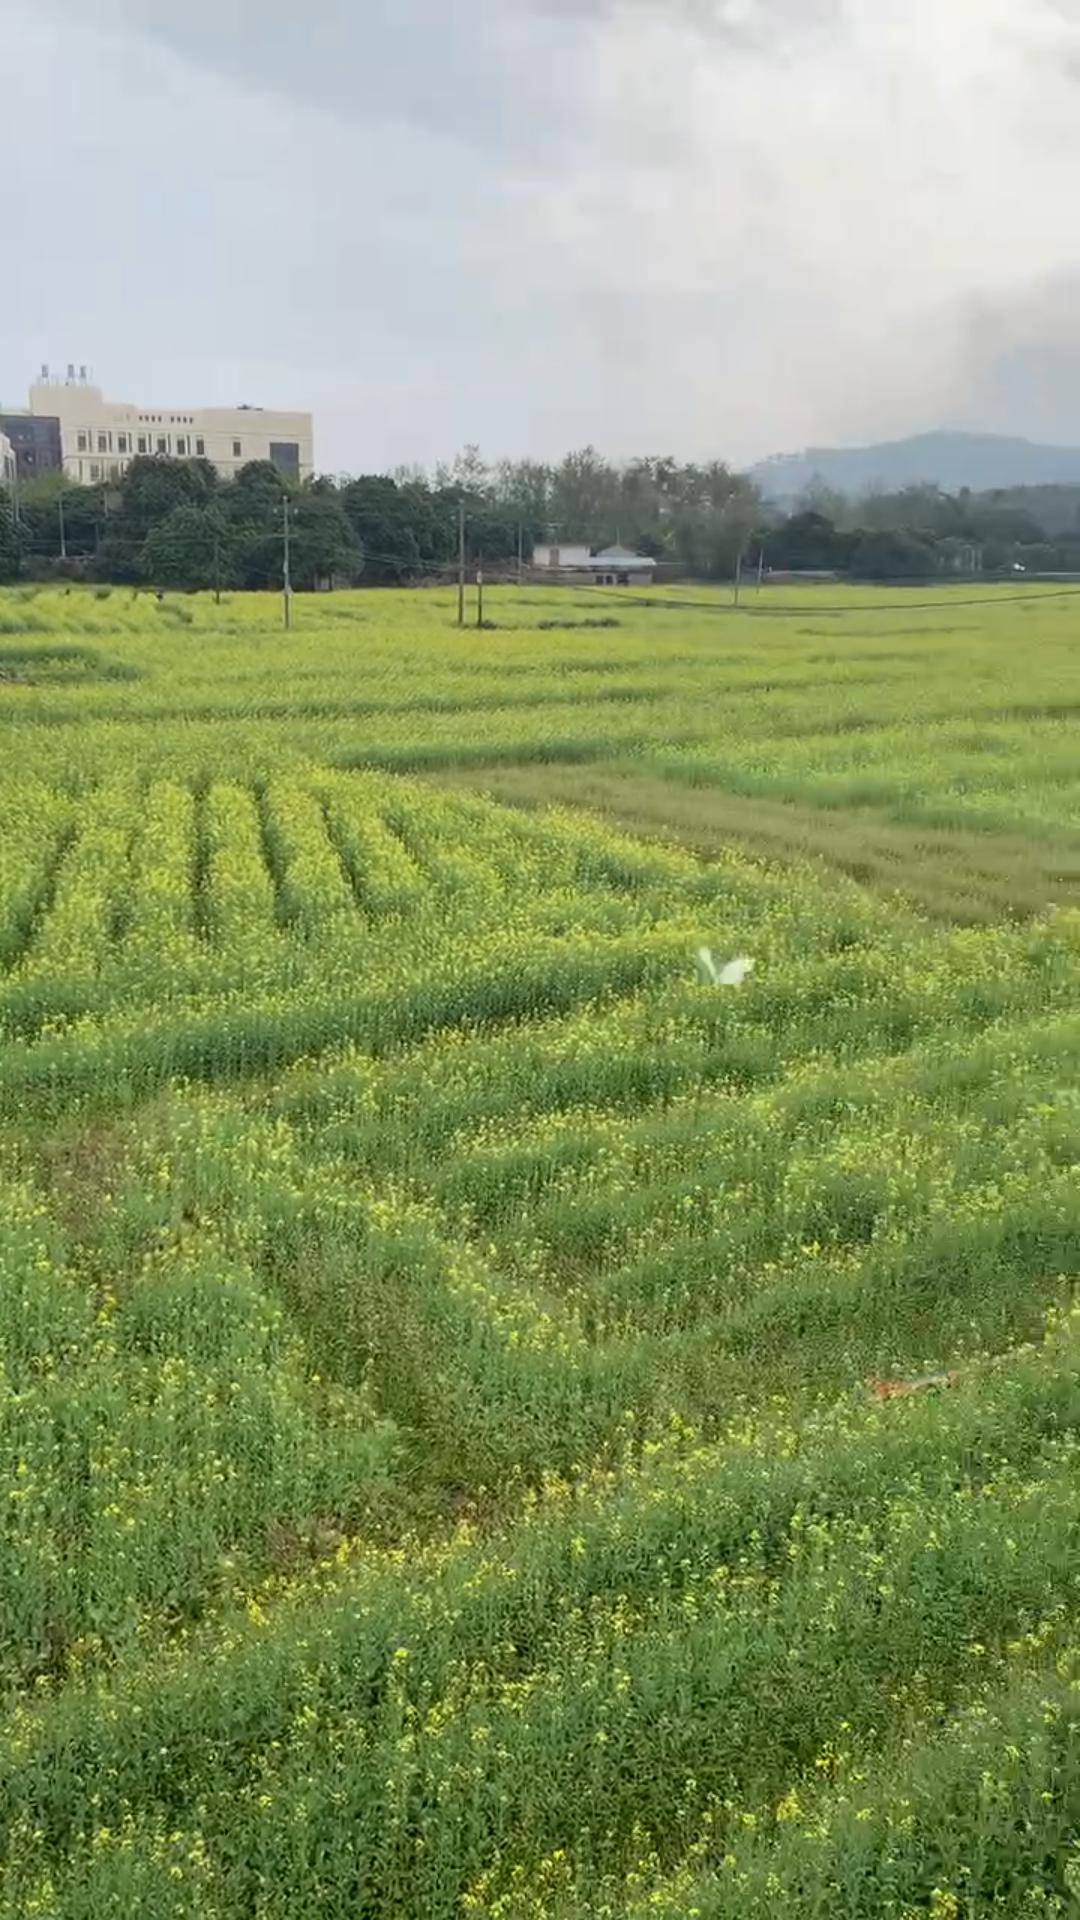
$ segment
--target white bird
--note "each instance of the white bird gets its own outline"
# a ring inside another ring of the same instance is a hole
[[[726,963],[719,964],[709,947],[701,947],[696,954],[703,984],[741,988],[755,966],[755,960],[746,956],[739,956]]]

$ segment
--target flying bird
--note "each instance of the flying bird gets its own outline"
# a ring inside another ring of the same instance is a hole
[[[709,948],[703,947],[698,950],[697,959],[703,984],[740,988],[755,967],[755,960],[746,956],[739,956],[725,963],[719,963]]]

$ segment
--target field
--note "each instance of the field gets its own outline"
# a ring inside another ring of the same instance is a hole
[[[1069,1914],[1080,1896],[1080,825],[1080,596],[1052,590],[752,594],[739,614],[701,588],[653,595],[503,589],[490,595],[491,630],[457,632],[449,594],[358,594],[301,600],[289,635],[274,600],[26,590],[0,594],[0,1501],[0,1915],[187,1920],[605,1920]],[[695,952],[756,961],[740,990],[704,985]]]

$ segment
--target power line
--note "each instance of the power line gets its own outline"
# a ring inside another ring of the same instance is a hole
[[[1080,596],[1079,585],[1045,592],[1018,593],[991,592],[973,599],[944,598],[931,601],[899,601],[883,603],[866,602],[854,605],[821,604],[812,602],[790,603],[761,608],[739,608],[746,618],[768,619],[810,614],[854,616],[887,612],[948,611],[956,608],[993,607],[1066,599]],[[679,600],[640,595],[628,602],[624,594],[601,588],[589,588],[594,596],[617,600],[622,605],[644,606],[679,611],[688,610],[728,613],[736,610],[721,601]]]

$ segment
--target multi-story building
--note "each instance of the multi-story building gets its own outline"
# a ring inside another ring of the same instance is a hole
[[[7,437],[13,453],[18,478],[24,481],[44,472],[60,469],[62,465],[61,438],[58,420],[54,417],[39,417],[27,412],[0,412],[0,432]]]
[[[10,440],[0,426],[0,485],[10,488],[14,484],[16,477],[16,461],[15,452]]]
[[[71,479],[87,484],[119,478],[133,457],[147,455],[208,459],[226,479],[252,461],[272,461],[283,474],[302,481],[313,473],[312,417],[307,413],[269,411],[259,407],[217,408],[145,408],[106,399],[101,389],[87,380],[84,368],[77,379],[72,365],[65,380],[50,378],[46,367],[31,389],[28,411],[0,415],[9,439],[16,441],[21,431],[28,445],[45,430],[59,457],[54,460],[40,457],[30,466],[19,451],[19,474],[60,464]]]

